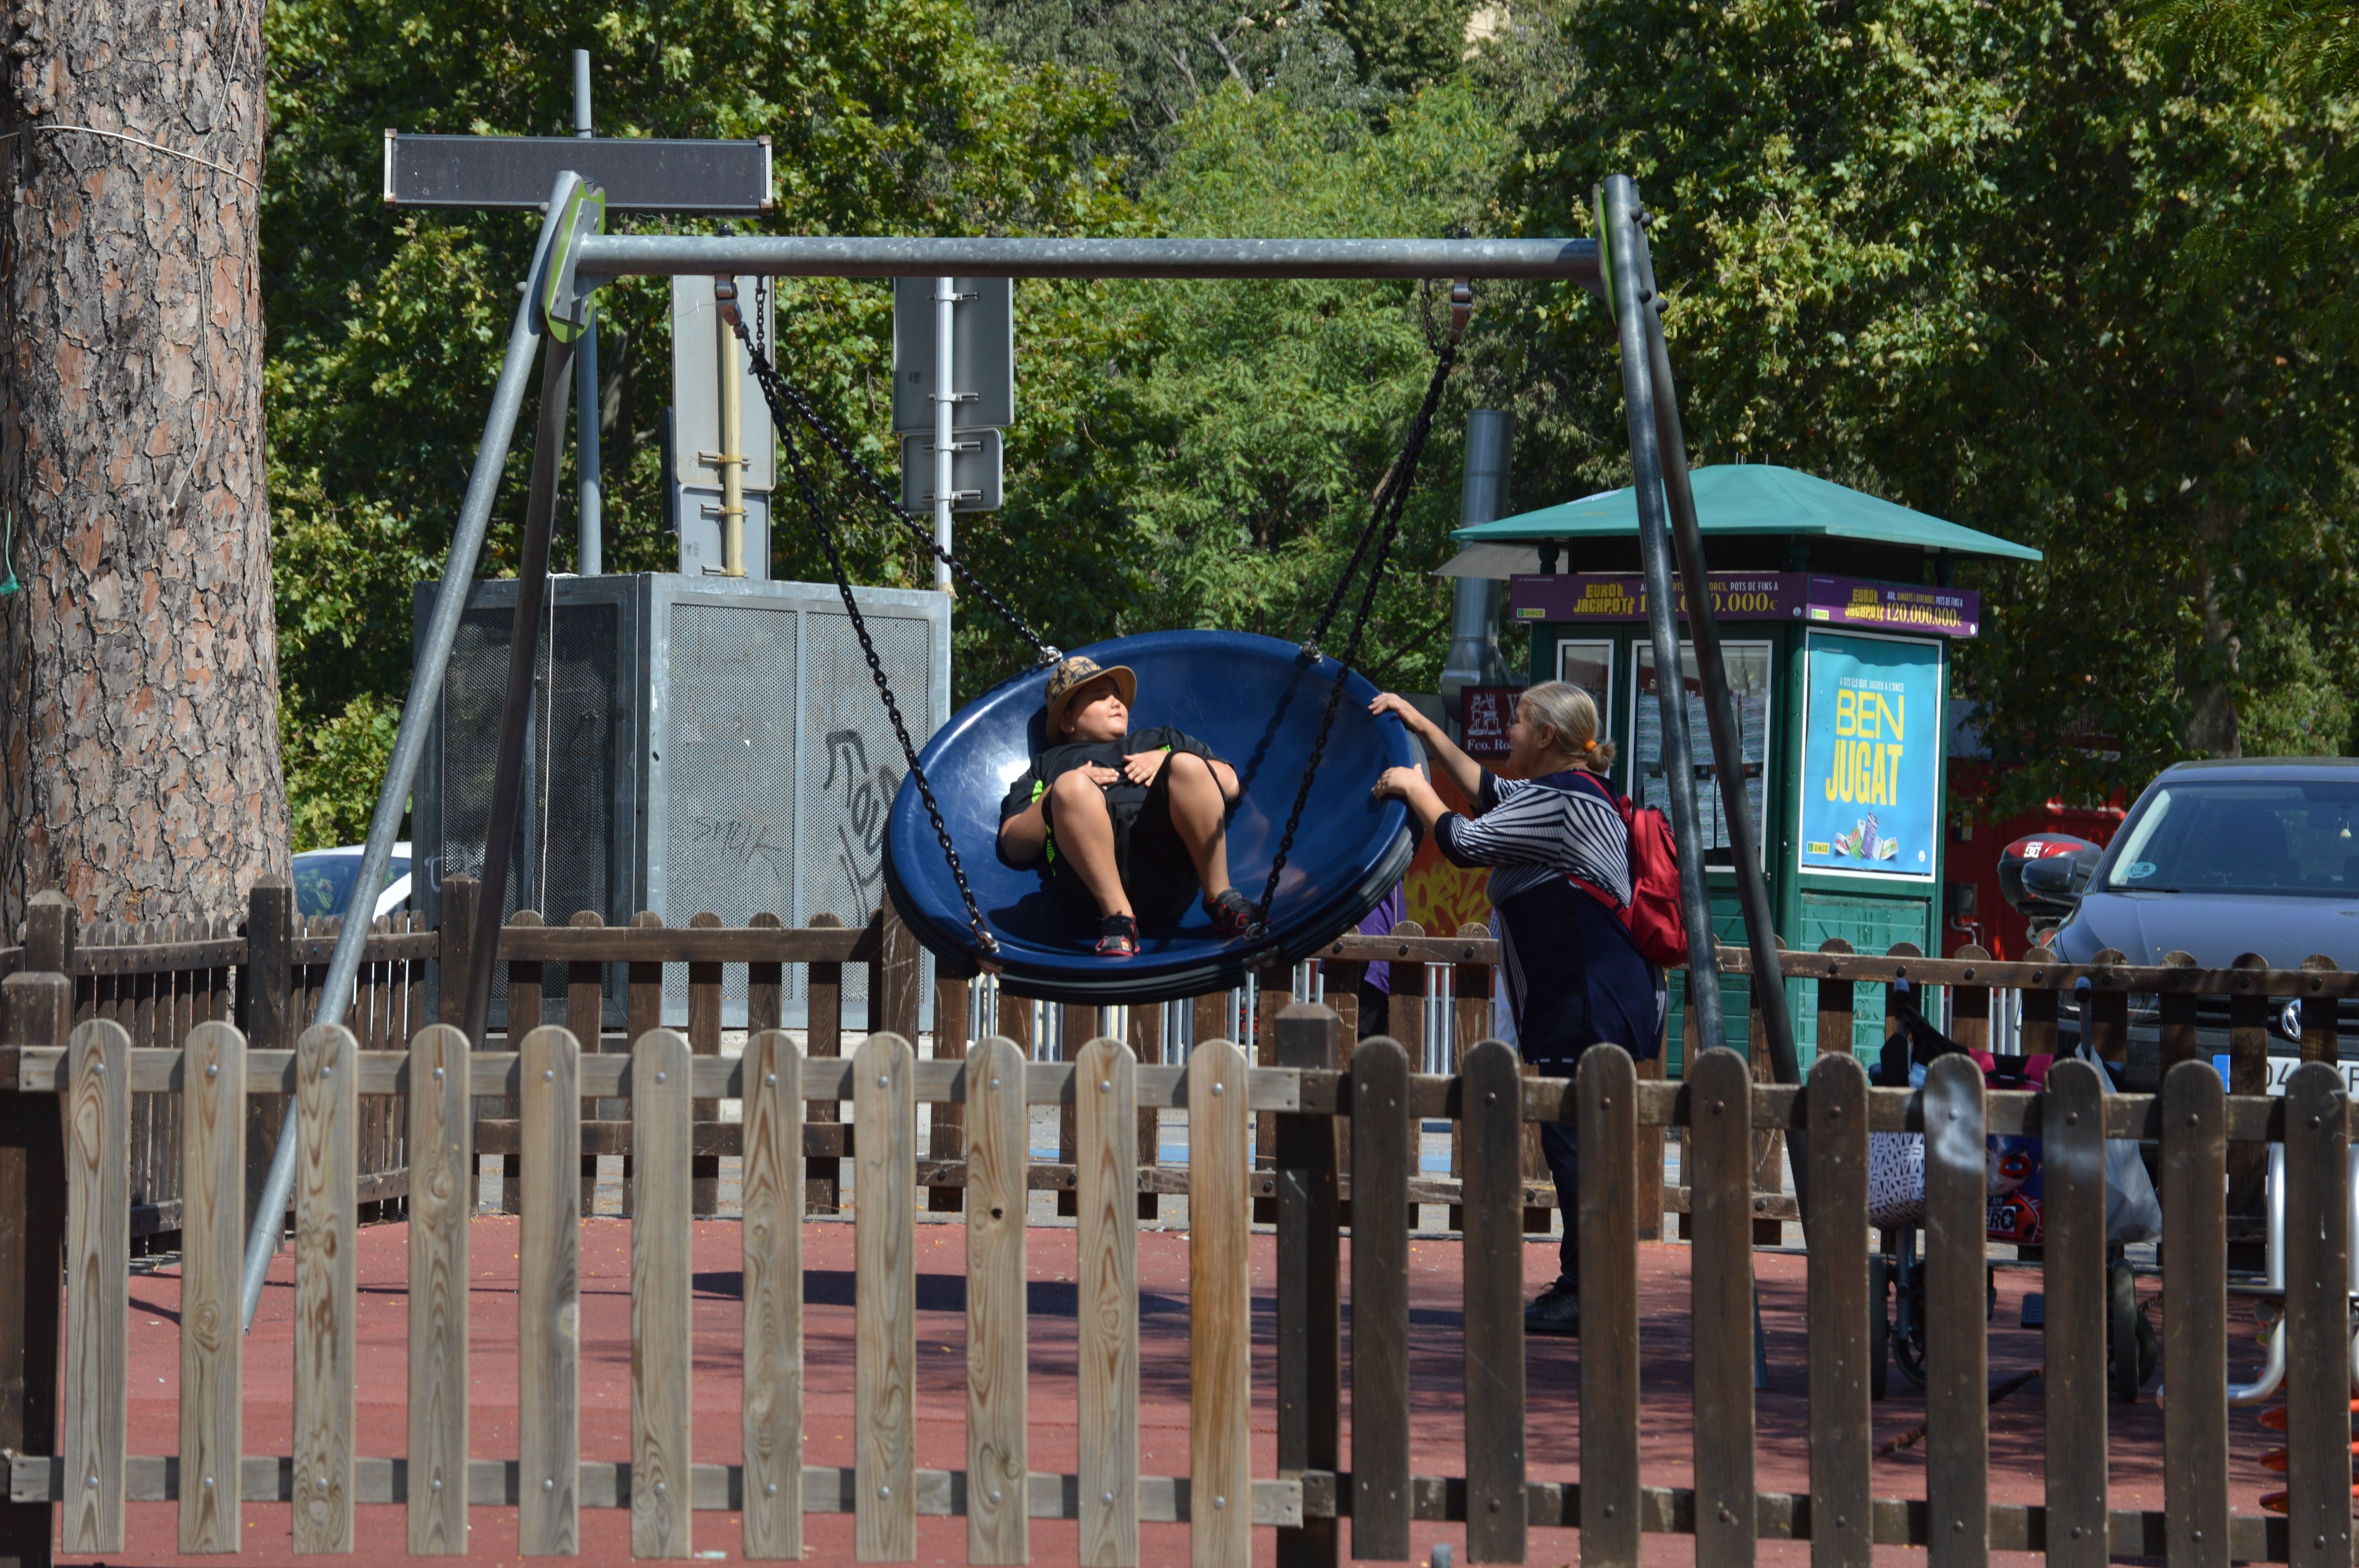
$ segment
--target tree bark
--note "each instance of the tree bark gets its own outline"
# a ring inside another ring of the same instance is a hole
[[[2234,759],[2242,756],[2239,704],[2241,645],[2235,624],[2223,606],[2219,576],[2212,563],[2212,548],[2225,539],[2234,519],[2223,506],[2215,503],[2204,505],[2198,516],[2194,591],[2200,620],[2199,678],[2193,683],[2192,698],[2184,730],[2188,748],[2212,758]]]
[[[266,110],[261,0],[25,0],[5,18],[10,70],[0,100],[6,198],[5,389],[0,389],[0,485],[9,516],[7,558],[23,586],[0,604],[0,929],[15,931],[32,893],[57,888],[88,918],[127,920],[240,910],[245,888],[263,872],[288,870],[287,812],[277,735],[277,665],[264,446],[258,210]]]

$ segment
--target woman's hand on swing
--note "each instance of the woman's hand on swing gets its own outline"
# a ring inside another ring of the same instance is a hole
[[[1420,770],[1413,767],[1397,766],[1385,770],[1372,788],[1372,796],[1377,800],[1398,799],[1404,802],[1423,830],[1430,831],[1434,824],[1448,810],[1431,783]]]
[[[1379,717],[1389,715],[1398,718],[1425,748],[1435,766],[1470,799],[1479,794],[1482,767],[1465,753],[1439,725],[1399,694],[1386,692],[1376,697],[1370,704],[1370,714]],[[1416,806],[1416,797],[1402,792],[1397,796]]]
[[[1369,708],[1371,715],[1378,717],[1391,715],[1399,718],[1408,729],[1422,739],[1429,739],[1429,732],[1439,732],[1431,721],[1406,698],[1396,693],[1384,692],[1372,700]]]

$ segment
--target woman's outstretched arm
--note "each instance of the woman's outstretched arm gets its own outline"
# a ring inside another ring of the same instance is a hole
[[[1380,694],[1369,706],[1373,715],[1392,714],[1399,718],[1423,743],[1434,763],[1444,772],[1470,803],[1479,802],[1482,767],[1450,739],[1446,732],[1402,697],[1390,692]]]

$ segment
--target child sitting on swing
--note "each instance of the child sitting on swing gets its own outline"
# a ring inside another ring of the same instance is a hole
[[[1216,931],[1234,938],[1253,925],[1253,906],[1230,884],[1225,850],[1225,815],[1240,795],[1236,772],[1200,741],[1170,726],[1133,732],[1128,726],[1137,677],[1126,665],[1103,668],[1084,655],[1063,659],[1049,680],[1046,702],[1046,747],[1011,786],[1002,804],[998,847],[1003,860],[1017,869],[1041,863],[1056,897],[1082,918],[1098,922],[1097,955],[1120,958],[1138,953],[1141,925],[1162,926],[1180,919],[1200,889]]]

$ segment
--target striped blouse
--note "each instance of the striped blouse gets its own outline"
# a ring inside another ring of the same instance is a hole
[[[1474,818],[1445,814],[1435,826],[1436,846],[1457,866],[1491,866],[1490,899],[1496,914],[1506,998],[1525,1059],[1568,1067],[1588,1044],[1603,1039],[1622,1044],[1639,1059],[1651,1054],[1662,1015],[1662,975],[1643,961],[1616,916],[1566,877],[1576,877],[1627,907],[1632,892],[1625,826],[1601,783],[1583,782],[1569,771],[1532,781],[1509,781],[1484,773]]]
[[[1495,907],[1552,878],[1569,873],[1614,896],[1618,909],[1627,907],[1632,894],[1626,827],[1603,790],[1577,783],[1570,771],[1537,780],[1504,780],[1485,770],[1482,775],[1474,818],[1446,813],[1435,827],[1436,846],[1448,860],[1461,867],[1494,866],[1490,897]]]

